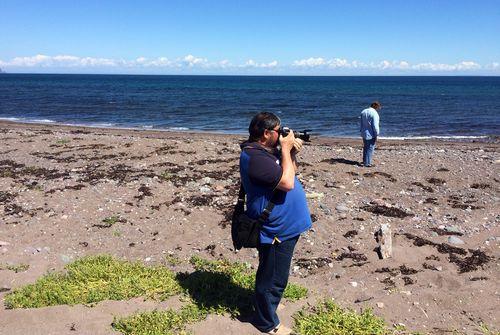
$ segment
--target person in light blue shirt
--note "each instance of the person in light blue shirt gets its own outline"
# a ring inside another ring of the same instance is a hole
[[[361,136],[363,140],[363,166],[368,167],[372,167],[372,157],[375,149],[375,145],[378,137],[380,133],[379,120],[379,116],[378,112],[382,107],[378,101],[374,101],[369,108],[364,109],[361,113],[360,130]]]

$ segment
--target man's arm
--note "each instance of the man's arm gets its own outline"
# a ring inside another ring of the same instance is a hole
[[[277,186],[277,188],[283,191],[288,192],[294,188],[295,175],[296,169],[296,164],[294,163],[294,159],[292,159],[292,152],[291,152],[294,147],[295,138],[292,130],[286,137],[280,136],[280,141],[282,153],[281,162],[282,171],[282,175],[280,180]]]
[[[377,112],[375,112],[373,116],[373,128],[375,136],[375,137],[379,137],[378,136],[380,132],[379,125],[379,116]]]

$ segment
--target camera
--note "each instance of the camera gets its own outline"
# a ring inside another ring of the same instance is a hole
[[[289,133],[292,130],[294,133],[295,138],[299,138],[305,142],[310,142],[310,134],[311,130],[295,131],[294,131],[288,127],[280,127],[279,132],[279,134],[283,136],[284,137],[286,137]]]

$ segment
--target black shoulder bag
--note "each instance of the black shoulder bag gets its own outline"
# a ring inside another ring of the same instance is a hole
[[[231,230],[233,245],[236,250],[243,248],[256,248],[260,242],[260,231],[264,223],[269,217],[275,205],[273,201],[272,201],[277,191],[275,190],[270,200],[260,216],[256,219],[250,218],[244,213],[245,195],[245,191],[241,183],[237,204],[235,206],[232,218],[232,223]]]

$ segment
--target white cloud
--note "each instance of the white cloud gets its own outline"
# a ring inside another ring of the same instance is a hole
[[[205,58],[199,58],[192,55],[186,55],[182,60],[188,67],[199,66],[204,66],[208,65],[208,60]]]
[[[262,68],[260,69],[267,68],[274,68],[278,66],[278,61],[275,60],[271,62],[267,63],[259,63],[253,60],[254,59],[250,59],[246,61],[244,65],[239,66],[245,68]]]
[[[293,61],[292,66],[303,67],[315,67],[324,66],[326,63],[326,61],[322,58],[321,57],[317,58],[312,58],[311,56],[311,58]]]
[[[258,72],[263,71],[277,71],[277,73],[293,73],[298,70],[302,73],[312,73],[331,74],[340,73],[355,74],[359,73],[382,74],[455,73],[477,73],[477,71],[492,71],[497,72],[500,68],[500,62],[495,62],[485,65],[469,60],[453,64],[424,62],[412,64],[404,60],[385,60],[367,63],[361,61],[336,58],[312,57],[296,60],[288,64],[281,64],[276,60],[268,62],[258,62],[251,58],[241,64],[233,64],[227,59],[216,61],[210,61],[206,58],[189,54],[183,57],[172,59],[165,57],[149,58],[141,56],[131,60],[91,57],[83,57],[65,54],[53,56],[39,54],[33,56],[13,58],[7,61],[0,60],[0,66],[7,70],[11,69],[16,70],[39,68],[44,70],[52,69],[71,68],[77,71],[88,69],[97,69],[101,70],[112,69],[117,72],[122,70],[138,72],[143,69],[149,72],[159,69],[167,69],[180,73],[185,70],[215,73],[219,71],[236,73],[241,70]]]

